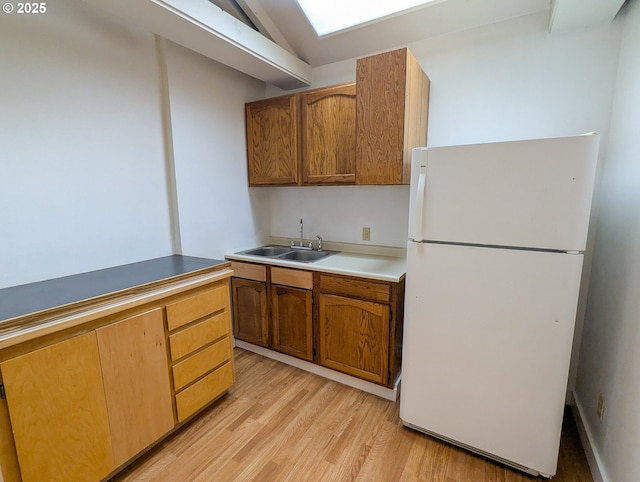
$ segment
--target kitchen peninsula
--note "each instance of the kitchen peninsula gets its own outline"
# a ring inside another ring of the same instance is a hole
[[[232,273],[228,262],[183,256],[169,256],[151,260],[0,290],[0,366],[2,387],[0,405],[0,435],[3,440],[0,457],[3,469],[26,482],[40,480],[99,480],[121,468],[224,393],[234,383],[228,281]]]

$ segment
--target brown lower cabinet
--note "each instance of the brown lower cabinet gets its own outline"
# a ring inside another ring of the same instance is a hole
[[[312,304],[313,296],[310,290],[278,285],[272,285],[272,295],[273,349],[309,361],[313,361],[312,324]]]
[[[390,310],[388,305],[341,296],[320,294],[319,301],[319,322],[320,364],[375,383],[384,384],[388,378],[388,361]]]
[[[401,360],[404,293],[404,278],[399,282],[388,282],[356,277],[320,273],[309,270],[285,268],[235,261],[231,263],[233,271],[234,336],[238,339],[303,359],[371,382],[390,387],[394,385],[400,370]]]
[[[313,316],[313,275],[310,271],[276,267],[233,261],[232,266],[234,273],[232,280],[234,327],[234,336],[238,339],[260,346],[269,348],[310,361],[313,360],[312,324]]]
[[[267,297],[267,287],[266,282],[237,278],[233,277],[232,286],[234,305],[234,331],[235,337],[257,345],[266,347],[269,343],[268,314]]]
[[[11,466],[16,470],[3,472],[5,482],[21,481],[66,480],[98,481],[107,476],[168,434],[184,421],[224,393],[234,382],[232,354],[228,271],[224,279],[99,318],[73,328],[15,345],[0,351],[0,372],[6,400],[1,400],[0,421],[0,460],[4,469]]]

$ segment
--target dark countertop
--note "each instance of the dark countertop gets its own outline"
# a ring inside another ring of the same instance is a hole
[[[0,324],[10,319],[67,305],[112,293],[183,275],[227,263],[227,261],[187,256],[174,255],[64,277],[0,289]]]

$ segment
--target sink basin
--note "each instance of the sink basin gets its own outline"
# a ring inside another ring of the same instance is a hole
[[[275,258],[284,260],[310,263],[338,253],[338,251],[322,250],[324,251],[307,250],[295,249],[285,246],[269,245],[238,252],[237,254]]]
[[[280,259],[284,259],[293,261],[306,262],[313,262],[326,257],[338,253],[335,251],[307,251],[301,250],[299,251],[291,251],[281,255],[277,257]]]
[[[290,247],[278,246],[265,246],[256,248],[241,252],[242,254],[258,256],[273,257],[278,256],[291,251]]]

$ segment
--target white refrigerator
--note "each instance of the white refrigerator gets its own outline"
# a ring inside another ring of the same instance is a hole
[[[596,170],[599,136],[595,133],[579,136],[445,147],[413,149],[407,262],[402,380],[399,413],[403,424],[535,475],[554,476],[556,469],[572,344]]]

